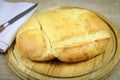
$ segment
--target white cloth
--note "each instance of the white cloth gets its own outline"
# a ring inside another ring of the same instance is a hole
[[[11,19],[25,10],[29,8],[34,5],[33,3],[25,2],[16,2],[18,3],[7,2],[3,0],[0,0],[0,25],[1,25]],[[12,43],[14,40],[17,32],[20,27],[24,22],[28,20],[35,10],[36,8],[30,12],[15,22],[9,26],[4,29],[0,34],[0,52],[5,52]]]

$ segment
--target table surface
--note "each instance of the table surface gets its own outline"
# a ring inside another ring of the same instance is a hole
[[[120,30],[120,0],[7,0],[5,1],[16,2],[22,1],[33,2],[39,2],[38,10],[46,9],[47,8],[57,6],[63,5],[67,5],[78,6],[90,9],[95,11],[103,15],[107,18],[114,24],[115,24],[118,29]],[[1,53],[0,54],[0,80],[21,80],[9,67],[5,58],[5,55]],[[120,62],[114,72],[112,72],[112,74],[105,80],[120,80]]]

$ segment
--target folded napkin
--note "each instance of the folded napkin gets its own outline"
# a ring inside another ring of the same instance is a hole
[[[34,5],[33,3],[23,2],[15,2],[17,3],[8,2],[1,0],[0,1],[0,23],[1,25],[11,19],[25,10],[29,8]],[[17,32],[21,25],[28,20],[35,10],[36,8],[30,12],[18,20],[17,21],[6,28],[0,33],[0,52],[5,52],[12,43],[14,40]]]

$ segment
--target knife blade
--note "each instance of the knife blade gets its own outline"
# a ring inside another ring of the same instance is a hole
[[[1,32],[7,27],[12,24],[19,19],[28,13],[35,8],[38,4],[37,2],[36,4],[35,4],[31,7],[21,13],[17,15],[16,16],[5,23],[1,25],[0,26],[0,32]]]

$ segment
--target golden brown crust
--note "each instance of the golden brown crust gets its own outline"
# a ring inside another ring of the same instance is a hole
[[[54,48],[54,53],[55,57],[56,57],[60,60],[66,62],[74,62],[86,60],[91,58],[105,51],[106,47],[105,45],[109,45],[108,44],[110,40],[110,38],[108,38],[106,39],[98,40],[91,42],[86,43],[81,45],[69,47],[66,47]]]
[[[43,61],[50,60],[54,58],[51,51],[48,46],[51,44],[48,44],[44,35],[44,32],[41,31],[40,26],[35,18],[33,18],[33,19],[29,21],[25,24],[23,26],[20,30],[17,36],[16,41],[16,46],[19,51],[20,51],[22,56],[25,56],[31,60],[38,61]]]
[[[46,14],[40,16],[39,18],[40,22],[43,27],[42,28],[45,33],[46,31],[46,33],[50,39],[52,44],[53,43],[59,42],[72,37],[74,36],[78,36],[79,35],[84,36],[88,34],[88,32],[86,28],[83,23],[79,20],[78,16],[75,15],[77,14],[73,14],[73,11],[75,10],[53,10],[55,11],[51,11],[47,13],[44,13]]]
[[[103,19],[101,19],[96,15],[93,13],[89,11],[84,12],[86,13],[82,13],[78,16],[82,17],[79,19],[82,19],[84,22],[88,31],[88,32],[92,33],[90,32],[96,32],[102,30],[103,30],[109,31],[108,27],[109,28],[107,24],[103,21],[101,20]],[[91,19],[92,19],[92,20],[91,21]]]
[[[66,9],[60,8],[62,9],[55,9],[47,12],[43,14],[37,14],[37,19],[34,17],[26,23],[23,26],[20,30],[17,36],[16,41],[16,45],[17,49],[21,52],[22,55],[27,57],[31,60],[38,61],[43,61],[50,60],[56,58],[57,58],[62,61],[67,62],[75,62],[89,59],[105,51],[108,44],[111,38],[110,31],[106,23],[100,19],[97,15],[87,10],[81,9],[75,8],[77,9],[71,8],[73,9]]]

